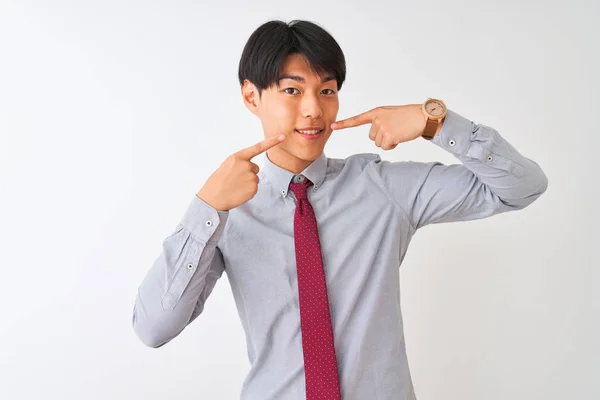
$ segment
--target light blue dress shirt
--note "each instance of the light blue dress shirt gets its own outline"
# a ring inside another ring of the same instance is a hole
[[[195,196],[177,227],[163,242],[162,250],[139,287],[133,313],[133,327],[142,342],[151,347],[160,347],[171,340],[200,315],[216,282],[225,272],[230,283],[246,338],[250,369],[241,389],[241,400],[305,400],[305,389],[293,228],[296,199],[288,189],[291,180],[304,176],[314,183],[307,194],[317,218],[330,305],[343,400],[416,400],[407,360],[400,303],[399,269],[412,237],[418,229],[429,224],[479,219],[505,212],[523,209],[537,199],[547,188],[547,177],[538,165],[518,152],[491,127],[475,123],[449,110],[440,134],[431,141],[456,156],[461,163],[446,165],[436,162],[388,162],[373,154],[357,154],[344,159],[331,159],[324,154],[298,175],[277,167],[265,156],[257,195],[248,202],[227,212],[218,212]]]

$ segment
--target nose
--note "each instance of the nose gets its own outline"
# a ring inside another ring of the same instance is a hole
[[[303,117],[316,119],[322,117],[322,110],[319,97],[316,95],[306,94],[303,98],[301,104],[301,112]]]

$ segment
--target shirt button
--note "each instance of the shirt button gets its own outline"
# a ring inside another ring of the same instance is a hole
[[[456,142],[454,139],[452,139],[449,141],[449,145],[451,146],[455,146]]]
[[[210,227],[214,224],[211,222],[213,221],[207,220],[205,224],[206,224],[206,226]]]
[[[187,269],[190,270],[194,268],[193,265],[193,263],[192,265],[191,263],[187,265]]]
[[[298,178],[298,182],[302,183],[304,181],[304,177],[303,176],[299,176]]]
[[[286,190],[284,189],[281,191],[282,195],[285,195],[286,194]]]
[[[487,159],[487,161],[491,162],[493,159],[492,155],[489,155]]]

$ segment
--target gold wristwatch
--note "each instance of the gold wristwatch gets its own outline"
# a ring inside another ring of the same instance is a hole
[[[435,135],[436,130],[441,122],[445,117],[447,113],[447,108],[444,102],[440,99],[428,98],[421,107],[421,109],[427,120],[425,128],[422,137],[427,140],[431,140]]]

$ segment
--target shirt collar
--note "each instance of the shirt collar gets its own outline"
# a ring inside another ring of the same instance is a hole
[[[285,197],[288,191],[290,182],[298,175],[302,175],[313,183],[314,190],[317,190],[322,184],[325,178],[327,167],[327,157],[323,151],[322,154],[299,174],[295,174],[276,165],[269,159],[267,153],[265,153],[264,162],[264,166],[262,170],[264,175],[274,186],[277,190],[279,194]]]

